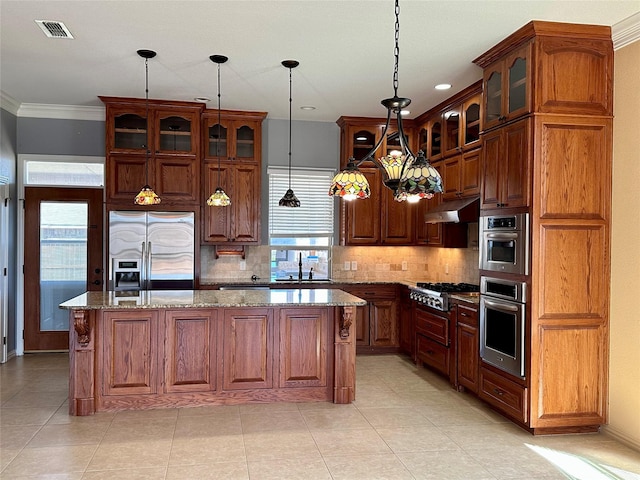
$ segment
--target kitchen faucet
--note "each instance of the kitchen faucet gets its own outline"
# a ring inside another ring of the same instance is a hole
[[[300,253],[299,256],[299,263],[298,280],[301,281],[303,277],[302,268],[302,253]]]

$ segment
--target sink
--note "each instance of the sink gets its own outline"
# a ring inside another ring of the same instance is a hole
[[[290,279],[278,278],[274,280],[276,281],[274,282],[292,283],[328,283],[332,281],[329,279],[310,279],[312,280],[306,279],[299,280],[297,279]]]

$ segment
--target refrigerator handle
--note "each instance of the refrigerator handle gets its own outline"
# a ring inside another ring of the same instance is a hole
[[[141,249],[142,253],[140,275],[141,275],[140,284],[140,288],[144,290],[145,288],[146,290],[146,250],[145,245],[146,247],[146,242],[142,242]]]
[[[151,285],[151,281],[150,279],[151,275],[152,251],[152,246],[151,241],[147,242],[147,263],[146,267],[147,267],[146,277],[147,285],[147,289],[150,289]]]

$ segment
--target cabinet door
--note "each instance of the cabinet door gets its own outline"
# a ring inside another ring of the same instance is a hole
[[[478,195],[480,192],[481,170],[481,149],[477,149],[468,151],[463,154],[460,160],[460,180],[461,196],[466,197]]]
[[[482,97],[480,94],[464,102],[462,109],[462,123],[463,127],[462,138],[462,145],[464,149],[472,149],[480,146],[481,116],[481,109]]]
[[[380,244],[381,236],[381,195],[383,187],[381,180],[381,172],[376,168],[362,168],[361,171],[368,181],[371,189],[371,198],[364,200],[356,200],[349,202],[344,202],[345,214],[345,223],[346,235],[342,235],[346,240],[346,245],[373,245]]]
[[[413,223],[415,214],[415,209],[416,205],[408,202],[397,202],[394,198],[394,192],[383,186],[381,187],[382,217],[382,226],[381,243],[385,245],[408,245],[413,243],[414,229]]]
[[[121,105],[107,104],[106,111],[106,152],[111,153],[115,152],[120,153],[130,152],[145,153],[148,144],[152,142],[152,138],[148,137],[146,117],[146,110],[144,106],[136,105]]]
[[[448,158],[443,161],[443,182],[444,190],[441,197],[445,200],[453,200],[458,198],[462,195],[461,182],[461,165],[462,155],[458,154],[453,157]]]
[[[401,286],[400,302],[399,309],[399,341],[401,349],[412,358],[414,357],[415,349],[415,331],[413,309],[412,301],[409,297],[409,290],[406,286]]]
[[[447,110],[443,115],[443,126],[444,128],[443,143],[444,157],[460,151],[462,142],[462,105],[456,105]]]
[[[158,108],[153,110],[154,128],[154,152],[159,154],[176,155],[196,155],[198,151],[199,131],[199,109],[189,109],[176,107],[174,108]]]
[[[169,393],[180,392],[196,392],[211,391],[216,389],[216,364],[217,314],[217,310],[208,309],[202,311],[187,309],[172,311],[167,311],[165,315],[164,391]]]
[[[161,198],[163,204],[197,204],[199,199],[200,173],[200,168],[199,163],[195,156],[174,156],[156,155],[153,161],[154,182],[151,186],[155,189],[156,194]]]
[[[484,70],[483,75],[484,107],[484,128],[488,129],[499,124],[503,121],[503,75],[504,61],[496,61]]]
[[[505,143],[504,141],[505,153],[503,159],[503,168],[502,172],[503,182],[501,201],[501,207],[512,207],[529,206],[531,196],[530,192],[532,146],[531,135],[531,119],[527,118],[504,127]]]
[[[158,311],[138,310],[135,311],[122,311],[104,312],[101,332],[103,339],[104,350],[98,353],[98,368],[103,365],[104,371],[97,377],[102,379],[102,395],[143,395],[156,394],[158,389],[157,366],[158,330]],[[100,361],[100,354],[105,356]]]
[[[259,152],[261,145],[260,125],[258,122],[244,121],[235,121],[233,124],[233,138],[234,140],[232,154],[232,159],[244,163],[257,161],[260,157]]]
[[[249,165],[240,163],[233,168],[232,195],[231,241],[243,243],[260,243],[260,223],[261,195],[260,193],[261,173],[259,165]]]
[[[319,308],[299,309],[280,309],[279,330],[280,361],[279,370],[279,387],[285,388],[298,387],[327,386],[328,317],[326,308]]]
[[[273,315],[270,309],[230,309],[224,311],[222,366],[223,390],[264,389],[273,388],[273,363],[274,359],[273,338]]]
[[[442,116],[438,115],[429,120],[428,124],[429,136],[429,149],[427,157],[429,161],[433,162],[442,158],[443,149],[443,129]]]
[[[360,306],[356,308],[355,329],[355,334],[356,346],[370,346],[370,337],[369,333],[370,329],[370,321],[369,323],[370,315],[370,308],[369,304],[364,306]]]
[[[531,111],[530,90],[531,69],[530,54],[530,44],[528,44],[510,54],[505,59],[505,77],[506,83],[505,87],[506,95],[503,112],[507,120],[514,119]]]
[[[106,193],[107,201],[122,201],[133,204],[133,199],[147,182],[147,169],[145,155],[110,154],[106,160]],[[153,164],[149,161],[149,180],[153,181]],[[154,190],[156,185],[151,185]]]
[[[531,120],[527,118],[491,132],[484,135],[483,143],[481,205],[482,209],[528,206],[530,201],[531,158],[532,154],[531,135]]]
[[[231,237],[231,225],[232,207],[235,201],[241,201],[241,199],[236,199],[233,194],[232,173],[233,167],[227,164],[221,164],[219,171],[217,163],[205,163],[203,167],[204,171],[204,188],[202,205],[203,211],[202,219],[203,217],[202,239],[203,243],[227,243]],[[206,199],[215,191],[218,186],[222,187],[231,199],[231,205],[226,207],[211,207],[206,204]]]
[[[382,130],[382,127],[378,126],[350,126],[347,128],[345,152],[345,158],[341,159],[345,167],[349,157],[353,157],[357,161],[362,160],[375,145],[379,141]]]
[[[457,343],[457,369],[458,383],[462,386],[477,394],[478,391],[479,361],[479,344],[478,331],[478,327],[461,322],[468,317],[461,316],[459,311],[458,316]]]
[[[370,316],[370,346],[399,346],[398,332],[397,305],[396,300],[376,300],[371,303]]]

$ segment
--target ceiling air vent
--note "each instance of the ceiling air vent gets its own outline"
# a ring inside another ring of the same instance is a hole
[[[62,22],[56,21],[39,20],[35,20],[47,37],[52,38],[63,38],[72,39],[74,38],[72,34]]]

